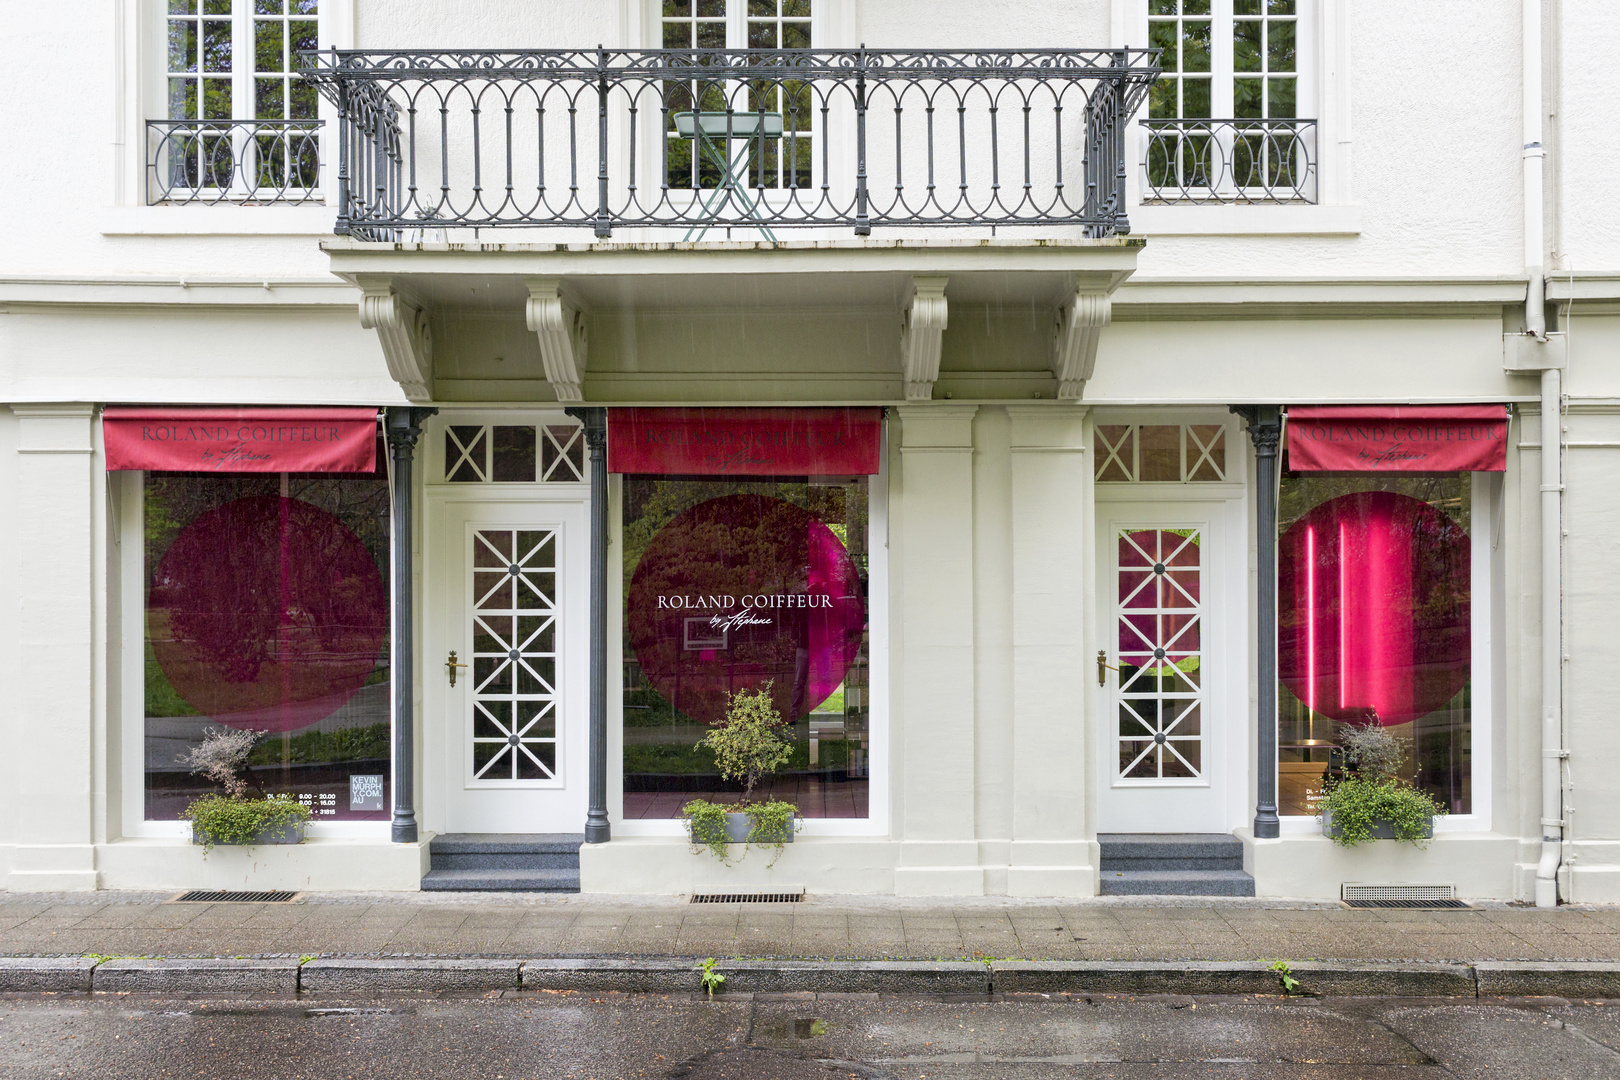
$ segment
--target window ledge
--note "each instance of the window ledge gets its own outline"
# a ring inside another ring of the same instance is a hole
[[[1234,236],[1245,235],[1276,236],[1281,235],[1353,236],[1361,234],[1361,208],[1357,205],[1265,204],[1196,204],[1180,205],[1154,204],[1134,207],[1128,214],[1133,236]]]
[[[171,206],[166,205],[109,207],[103,210],[98,221],[99,232],[107,236],[289,236],[326,238],[332,236],[335,223],[335,209],[322,204],[242,206],[227,204]]]

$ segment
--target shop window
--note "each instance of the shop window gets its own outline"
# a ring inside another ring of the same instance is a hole
[[[261,733],[245,772],[253,795],[289,795],[312,807],[315,821],[388,819],[390,779],[389,498],[385,472],[360,474],[146,472],[143,484],[145,559],[144,770],[146,819],[176,820],[190,801],[215,789],[209,781],[188,771],[184,759],[212,731],[249,730]]]
[[[1405,744],[1404,777],[1456,814],[1471,813],[1471,489],[1469,473],[1395,475],[1285,472],[1279,501],[1279,797],[1281,814],[1315,815],[1324,779],[1342,766],[1337,747],[1348,727],[1380,725]]]
[[[1094,445],[1095,477],[1098,482],[1218,482],[1227,479],[1226,428],[1221,424],[1099,424],[1096,428]]]
[[[721,779],[709,750],[695,748],[709,727],[723,719],[729,694],[767,685],[793,744],[792,757],[754,796],[794,801],[805,818],[867,818],[870,736],[868,598],[869,540],[869,477],[709,477],[626,475],[623,482],[623,550],[626,605],[624,668],[624,817],[676,819],[683,804],[696,797],[735,802],[741,786]]]
[[[489,483],[577,482],[584,480],[585,452],[582,426],[574,424],[558,425],[452,425],[446,428],[444,445],[445,481],[452,483]]]

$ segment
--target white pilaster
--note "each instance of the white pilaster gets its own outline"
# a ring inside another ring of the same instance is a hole
[[[972,431],[976,406],[920,405],[897,408],[901,429],[899,470],[891,538],[896,576],[894,624],[902,629],[895,664],[897,695],[894,723],[903,735],[899,741],[901,786],[895,832],[903,842],[894,882],[898,894],[976,894],[984,891],[975,835],[975,748],[973,476]]]
[[[5,887],[13,891],[94,890],[97,886],[94,841],[95,628],[98,606],[95,594],[96,510],[104,487],[94,454],[94,406],[86,404],[12,405],[19,422],[16,467],[14,612],[17,681],[6,693],[7,747],[15,779],[17,847]]]

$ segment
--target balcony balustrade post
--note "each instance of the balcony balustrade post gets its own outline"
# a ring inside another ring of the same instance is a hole
[[[612,230],[609,212],[608,126],[608,60],[606,50],[598,45],[599,163],[598,188],[599,200],[595,225],[595,234],[599,239],[611,237]]]
[[[1112,221],[1112,232],[1116,235],[1127,235],[1131,231],[1126,211],[1126,150],[1124,141],[1126,122],[1125,105],[1128,98],[1129,84],[1126,72],[1130,65],[1130,55],[1127,49],[1114,50],[1113,65],[1122,72],[1109,83],[1111,92],[1107,118],[1109,152],[1112,158],[1112,191],[1109,199]]]
[[[352,124],[349,107],[350,94],[348,85],[340,82],[337,87],[338,125],[337,137],[339,158],[337,169],[338,207],[334,231],[338,236],[351,234],[350,177],[350,143]],[[334,48],[332,62],[334,69],[337,63]]]
[[[859,236],[869,235],[871,231],[869,216],[867,183],[866,102],[865,70],[866,66],[866,50],[863,42],[858,53],[855,102],[856,114],[857,167],[856,174],[856,209],[855,234]]]

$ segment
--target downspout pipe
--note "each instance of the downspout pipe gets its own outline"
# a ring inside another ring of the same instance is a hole
[[[1561,371],[1549,365],[1541,371],[1541,664],[1541,852],[1536,871],[1535,901],[1538,908],[1556,907],[1558,900],[1557,878],[1564,840],[1562,682],[1562,415]],[[1544,272],[1543,112],[1543,0],[1523,0],[1523,226],[1527,292],[1525,311],[1525,333],[1541,343],[1547,342]]]

